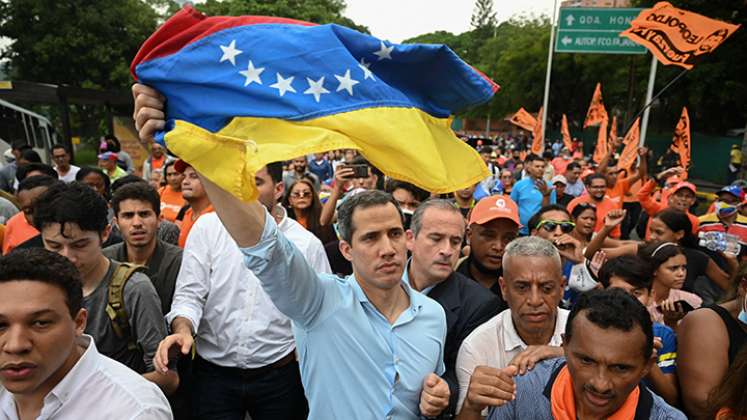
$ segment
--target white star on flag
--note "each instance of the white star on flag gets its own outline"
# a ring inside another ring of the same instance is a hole
[[[374,52],[373,54],[379,57],[378,60],[379,61],[386,59],[392,59],[391,54],[393,50],[394,46],[387,47],[382,40],[381,42],[379,51]]]
[[[360,63],[358,65],[364,73],[364,80],[366,80],[370,78],[375,81],[376,80],[371,71],[370,70],[370,63],[366,63],[364,58],[361,58]]]
[[[306,94],[313,94],[317,104],[320,100],[321,94],[331,93],[323,87],[325,77],[321,77],[317,82],[307,77],[306,79],[310,87],[303,93]]]
[[[335,76],[339,82],[339,85],[336,91],[338,92],[342,90],[346,90],[351,97],[353,94],[353,86],[359,83],[357,80],[351,79],[350,74],[350,69],[346,70],[346,71],[344,76],[335,75]]]
[[[236,49],[236,41],[232,40],[230,44],[227,46],[220,45],[220,47],[223,52],[220,62],[226,61],[227,60],[231,62],[231,64],[235,66],[235,57],[243,52],[240,50]]]
[[[252,61],[250,59],[247,69],[239,72],[242,75],[246,77],[244,84],[245,87],[254,82],[255,82],[261,85],[262,83],[260,76],[260,74],[264,71],[264,67],[255,68]]]
[[[269,87],[273,88],[278,89],[279,93],[281,97],[288,91],[296,93],[295,89],[291,85],[293,81],[294,77],[292,76],[288,78],[284,78],[280,73],[276,73],[277,82]]]

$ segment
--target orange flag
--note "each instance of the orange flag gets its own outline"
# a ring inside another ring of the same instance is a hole
[[[520,151],[520,159],[522,162],[526,159],[527,153],[525,150],[521,150],[523,151]]]
[[[570,134],[569,129],[567,118],[565,114],[563,114],[562,119],[561,132],[565,148],[567,148],[569,152],[573,152],[573,145]]]
[[[543,110],[542,106],[538,113],[535,125],[533,129],[533,140],[531,148],[531,152],[541,156],[544,150],[544,142],[542,128]]]
[[[533,131],[536,125],[536,118],[533,116],[522,107],[509,119],[510,122],[524,129],[529,131]]]
[[[681,116],[676,126],[672,143],[670,149],[674,152],[678,153],[681,166],[686,169],[689,169],[691,149],[691,137],[689,116],[686,107],[683,107]]]
[[[603,119],[607,118],[607,113],[604,107],[601,89],[601,83],[597,83],[583,126],[583,128],[587,128],[588,126],[592,126],[599,125]]]
[[[594,162],[598,164],[606,155],[608,153],[607,134],[608,119],[605,113],[604,118],[601,122],[599,129],[597,141],[594,152],[592,158]]]
[[[626,169],[629,175],[632,166],[637,157],[637,152],[640,141],[640,118],[637,118],[634,123],[625,135],[623,142],[624,147],[622,152],[618,161],[618,167],[621,169]]]
[[[687,69],[691,69],[700,55],[708,54],[714,50],[740,27],[691,12],[676,8],[667,2],[658,2],[652,8],[643,10],[631,23],[631,27],[620,34],[650,50],[660,62],[666,65],[677,65]]]
[[[617,116],[613,115],[612,121],[610,126],[608,139],[607,140],[610,148],[611,147],[617,139],[617,135],[616,130],[617,124],[616,117]]]

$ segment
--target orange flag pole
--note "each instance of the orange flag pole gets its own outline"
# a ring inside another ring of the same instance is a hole
[[[573,145],[569,129],[567,118],[565,114],[563,114],[562,117],[561,132],[563,140],[564,145],[568,150],[569,152],[573,152]]]

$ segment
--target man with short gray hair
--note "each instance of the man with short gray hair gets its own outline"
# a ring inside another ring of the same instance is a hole
[[[464,340],[457,359],[457,372],[460,388],[459,405],[460,409],[459,420],[478,419],[487,414],[487,407],[499,404],[512,396],[514,386],[512,377],[532,369],[535,363],[548,358],[562,356],[562,337],[569,311],[557,308],[562,298],[565,280],[562,275],[560,254],[552,243],[539,237],[523,237],[513,241],[507,246],[502,260],[503,276],[499,279],[501,290],[509,308],[477,328]]]
[[[487,289],[461,274],[454,271],[453,267],[459,257],[461,245],[465,234],[465,223],[460,211],[450,201],[441,199],[431,199],[421,204],[414,212],[410,229],[406,232],[407,246],[412,255],[406,266],[403,277],[410,286],[438,302],[443,308],[446,315],[447,331],[444,349],[445,372],[443,376],[449,386],[451,392],[448,413],[453,414],[455,410],[459,391],[455,367],[457,355],[462,342],[474,329],[496,315],[506,307],[502,300]]]

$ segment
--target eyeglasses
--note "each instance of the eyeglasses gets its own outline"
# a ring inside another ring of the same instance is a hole
[[[569,233],[573,231],[575,227],[575,223],[568,221],[559,222],[546,220],[541,220],[537,225],[537,229],[542,228],[548,232],[554,232],[559,226],[563,233]]]
[[[291,193],[291,197],[296,198],[312,197],[312,193],[308,191],[303,191],[305,192],[295,192]]]

